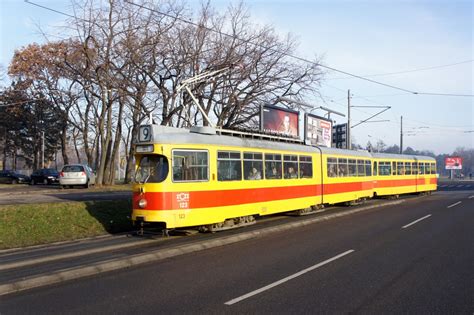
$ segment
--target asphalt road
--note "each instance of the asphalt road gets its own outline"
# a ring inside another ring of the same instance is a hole
[[[37,314],[44,313],[93,314],[116,313],[120,314],[195,313],[286,313],[444,313],[474,314],[474,243],[472,239],[474,222],[474,193],[470,191],[439,192],[431,196],[409,200],[400,205],[365,211],[352,215],[310,225],[299,229],[185,255],[142,266],[1,297],[0,314]]]

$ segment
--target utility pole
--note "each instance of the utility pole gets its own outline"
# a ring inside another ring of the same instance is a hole
[[[401,116],[401,121],[400,136],[400,154],[402,154],[403,150],[403,116]]]
[[[351,124],[350,113],[350,106],[351,108],[350,101],[350,90],[348,90],[348,116],[347,129],[346,136],[347,134],[346,143],[346,148],[350,150],[351,148],[351,127],[350,122]]]

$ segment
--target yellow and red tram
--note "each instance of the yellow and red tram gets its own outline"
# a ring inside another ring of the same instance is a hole
[[[289,211],[309,212],[327,204],[355,201],[378,196],[437,190],[434,159],[429,157],[398,155],[373,154],[366,152],[317,147],[270,137],[259,136],[245,137],[239,132],[239,137],[219,134],[212,128],[197,128],[192,131],[154,125],[141,126],[139,140],[136,146],[136,181],[133,188],[133,205],[132,220],[141,224],[155,223],[166,229],[199,226],[211,231],[225,229],[253,223],[255,217]]]

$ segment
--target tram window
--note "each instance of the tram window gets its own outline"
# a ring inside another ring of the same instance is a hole
[[[405,175],[410,175],[412,174],[411,167],[411,163],[409,162],[405,162]]]
[[[246,180],[258,180],[262,179],[263,165],[263,157],[262,153],[258,153],[244,152],[244,175]]]
[[[431,174],[431,164],[429,163],[425,163],[425,174]]]
[[[436,164],[435,163],[431,163],[431,174],[436,174]]]
[[[139,161],[138,167],[136,171],[135,177],[135,181],[141,183],[147,182],[150,183],[157,183],[161,182],[165,180],[169,172],[169,166],[168,160],[165,156],[153,154],[154,155],[143,155]]]
[[[312,168],[312,157],[310,156],[301,156],[299,157],[300,161],[299,167],[300,171],[300,178],[311,178],[313,177]]]
[[[338,159],[338,176],[340,177],[344,177],[348,176],[349,173],[348,168],[347,159],[339,158]]]
[[[396,169],[397,171],[396,163],[395,161],[392,161],[392,175],[396,175]]]
[[[413,164],[412,162],[412,174],[414,175],[418,174],[418,165],[415,161]]]
[[[233,181],[242,179],[242,167],[241,154],[240,152],[226,151],[218,151],[217,164],[217,175],[218,181]]]
[[[370,160],[366,160],[365,163],[365,174],[366,176],[370,176],[372,175],[371,168],[371,162]]]
[[[379,162],[379,175],[382,176],[387,176],[391,175],[391,163],[389,162]]]
[[[425,167],[424,163],[420,162],[418,163],[419,165],[419,174],[423,174],[421,175],[425,174]]]
[[[192,181],[205,181],[209,179],[208,172],[208,151],[173,150],[173,181],[177,182]]]
[[[281,179],[282,177],[282,159],[280,154],[265,154],[265,178],[268,179]]]
[[[366,176],[365,171],[365,161],[363,160],[357,160],[357,176]]]
[[[397,175],[404,175],[405,173],[404,167],[404,163],[402,162],[397,162]]]
[[[357,176],[357,164],[355,159],[349,159],[348,162],[348,169],[349,171],[348,176]]]
[[[337,171],[337,159],[335,158],[327,158],[327,176],[330,177],[336,177],[338,176]]]
[[[287,179],[297,179],[298,177],[298,157],[295,155],[284,155],[284,178]]]
[[[377,176],[378,172],[377,174],[377,168],[378,170],[377,165],[377,161],[374,161],[373,166],[373,174],[371,175],[376,176]]]

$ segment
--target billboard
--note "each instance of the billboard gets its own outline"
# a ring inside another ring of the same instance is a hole
[[[298,129],[298,112],[273,106],[266,105],[262,107],[261,120],[261,127],[262,131],[276,133],[281,135],[293,137],[297,138],[299,134]]]
[[[445,169],[449,170],[456,169],[462,169],[462,158],[460,157],[446,157],[445,160]]]
[[[320,146],[331,147],[332,139],[332,121],[328,119],[318,116],[310,114],[305,114],[305,140],[310,140],[311,144]]]

